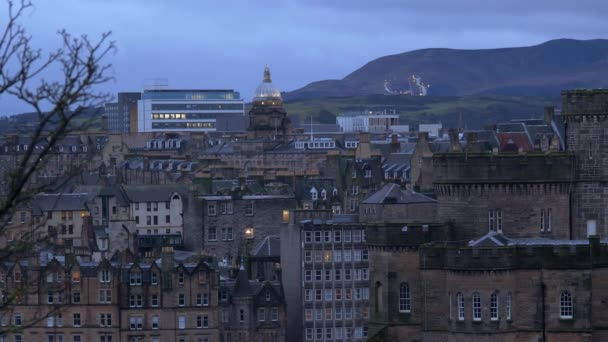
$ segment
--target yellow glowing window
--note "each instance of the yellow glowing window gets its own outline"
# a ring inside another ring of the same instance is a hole
[[[248,239],[253,239],[254,237],[254,228],[246,228],[245,233],[245,237]]]
[[[282,217],[284,223],[285,223],[289,222],[289,211],[287,210],[283,210]]]
[[[79,271],[73,271],[72,274],[72,282],[76,282],[74,283],[80,282],[80,278],[81,276]]]
[[[327,262],[331,262],[331,251],[325,251],[324,254],[324,261]]]

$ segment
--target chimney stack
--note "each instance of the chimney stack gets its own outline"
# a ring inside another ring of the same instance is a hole
[[[467,132],[466,135],[466,141],[467,143],[466,148],[466,152],[469,153],[477,153],[481,152],[481,147],[479,143],[478,138],[477,132]]]
[[[161,261],[162,281],[162,285],[163,289],[172,289],[172,281],[174,261],[174,251],[172,246],[163,246],[161,253]]]
[[[553,120],[554,116],[554,106],[546,106],[544,109],[544,120],[545,124],[550,125]]]
[[[451,129],[448,134],[449,134],[450,144],[450,152],[462,152],[462,146],[460,145],[459,136],[458,132],[452,129]]]
[[[398,139],[398,135],[395,133],[394,132],[391,136],[391,138],[390,149],[391,153],[399,153],[400,151],[400,143]]]

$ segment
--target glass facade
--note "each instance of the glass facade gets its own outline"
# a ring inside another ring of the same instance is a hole
[[[161,111],[190,110],[198,110],[202,111],[219,110],[229,110],[242,111],[244,108],[244,104],[240,103],[235,104],[229,103],[220,103],[204,104],[196,103],[192,104],[178,103],[171,103],[169,104],[164,103],[160,104],[152,104],[152,111]]]
[[[215,122],[152,122],[152,129],[215,129]]]
[[[154,100],[240,100],[240,93],[232,90],[146,90],[143,94],[143,99],[145,100],[149,99]]]
[[[227,115],[223,113],[152,113],[152,120],[215,120],[218,116]]]

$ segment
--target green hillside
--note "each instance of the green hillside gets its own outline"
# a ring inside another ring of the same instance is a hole
[[[460,117],[469,128],[481,127],[486,124],[508,121],[514,119],[522,118],[541,117],[545,105],[558,105],[559,97],[483,96],[447,97],[436,97],[432,96],[422,97],[374,95],[362,96],[308,99],[286,102],[285,106],[289,116],[295,121],[306,122],[312,116],[314,121],[325,123],[335,123],[335,117],[345,111],[390,107],[395,109],[400,115],[402,124],[434,123],[441,122],[447,126],[456,127],[459,123]]]
[[[385,81],[390,82],[390,89],[402,91],[410,89],[408,79],[413,74],[420,76],[425,84],[431,84],[427,94],[437,96],[497,95],[514,96],[557,96],[562,89],[608,87],[608,40],[601,39],[589,40],[557,39],[535,46],[492,49],[469,50],[436,48],[417,50],[378,58],[366,64],[340,80],[326,80],[313,82],[299,89],[284,94],[285,100],[340,96],[357,96],[373,94],[386,94]]]

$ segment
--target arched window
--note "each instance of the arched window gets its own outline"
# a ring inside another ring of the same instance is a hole
[[[512,316],[512,295],[510,291],[507,295],[506,300],[506,318],[507,320],[511,320]]]
[[[496,321],[499,319],[498,302],[498,296],[497,292],[495,292],[491,294],[490,301],[490,317],[492,321]]]
[[[572,297],[569,291],[564,291],[561,293],[560,300],[560,318],[563,319],[572,319],[573,317],[573,308]]]
[[[481,298],[479,294],[480,293],[475,292],[474,294],[473,292],[472,302],[473,308],[472,313],[474,322],[475,321],[480,321],[481,319]]]
[[[461,292],[457,294],[458,314],[458,320],[462,321],[463,319],[464,321],[465,313],[465,307],[464,298]]]
[[[327,193],[325,189],[324,188],[321,192],[321,196],[322,200],[326,200],[327,198]]]
[[[407,313],[411,312],[411,304],[410,289],[408,283],[404,282],[400,284],[399,293],[399,312]]]

